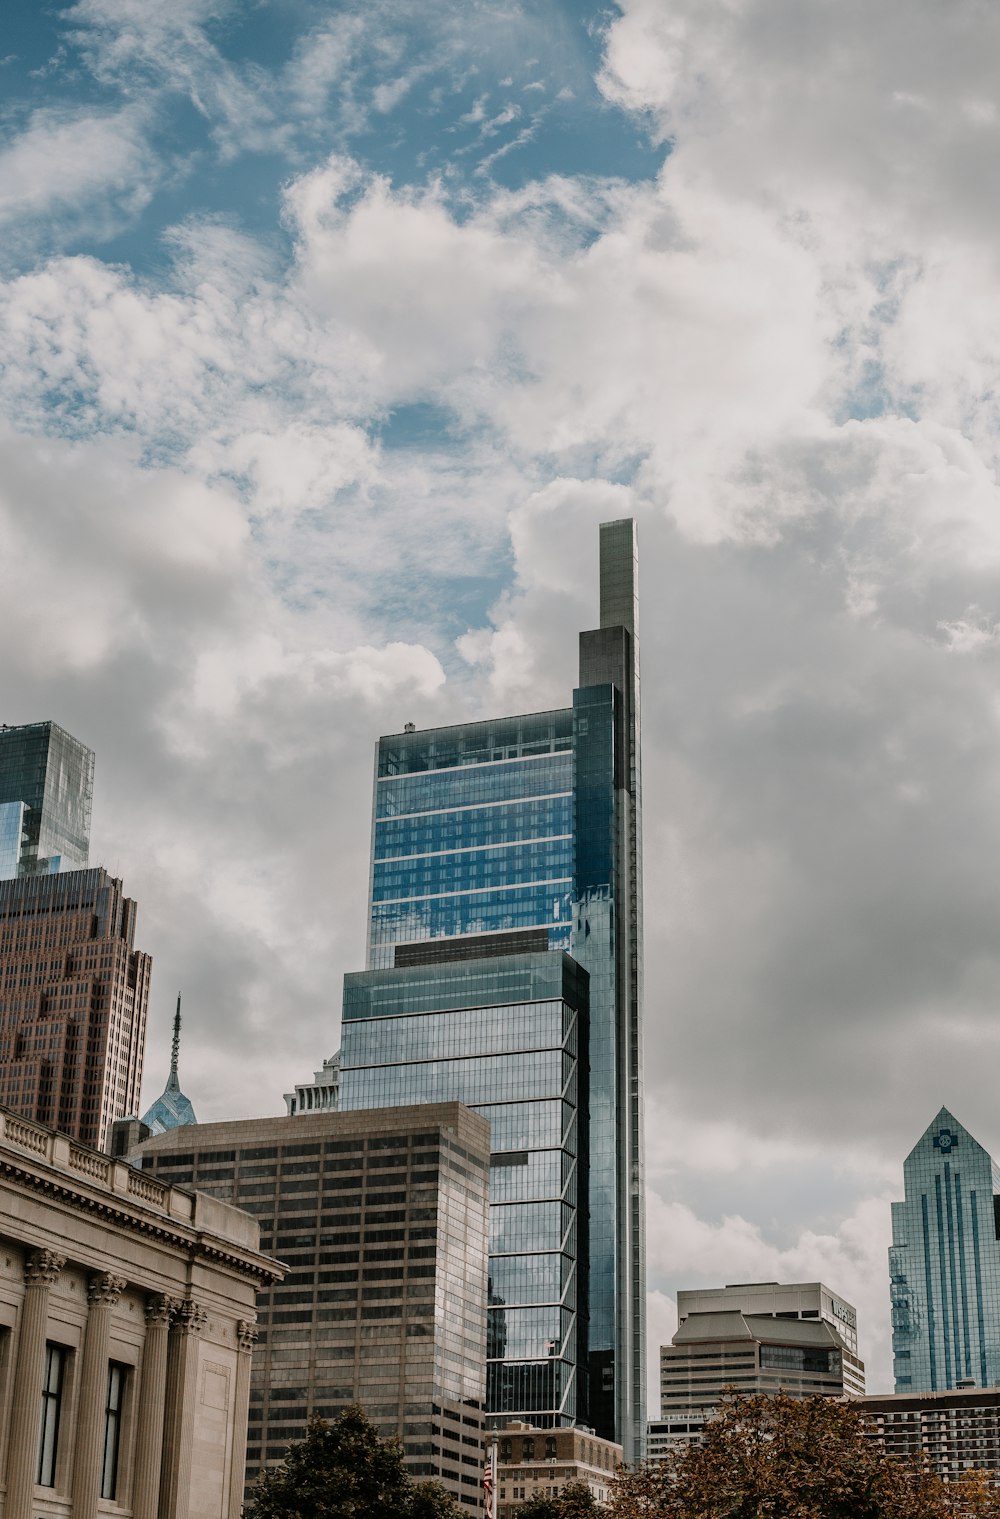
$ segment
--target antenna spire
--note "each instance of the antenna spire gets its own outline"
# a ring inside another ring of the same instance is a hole
[[[179,1087],[178,1074],[178,1064],[181,1018],[181,994],[178,993],[173,1032],[170,1072],[168,1086]]]

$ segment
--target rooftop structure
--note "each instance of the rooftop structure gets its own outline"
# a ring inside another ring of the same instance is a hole
[[[294,1116],[315,1112],[334,1111],[338,1110],[341,1073],[341,1055],[339,1050],[323,1062],[321,1069],[316,1071],[312,1082],[297,1084],[293,1092],[284,1094],[287,1116]]]
[[[756,1316],[766,1315],[783,1320],[823,1320],[833,1325],[851,1352],[857,1354],[857,1314],[853,1307],[821,1282],[801,1283],[756,1282],[727,1285],[721,1288],[707,1288],[679,1291],[677,1295],[678,1323],[682,1326],[691,1314],[737,1311]]]

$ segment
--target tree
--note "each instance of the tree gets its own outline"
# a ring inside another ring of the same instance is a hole
[[[359,1407],[348,1407],[332,1425],[317,1417],[311,1420],[305,1438],[290,1447],[285,1460],[277,1467],[263,1469],[250,1493],[246,1511],[247,1519],[461,1519],[459,1506],[439,1483],[414,1481],[404,1469],[401,1449],[397,1441],[384,1442]]]
[[[732,1394],[705,1427],[702,1442],[677,1452],[661,1465],[619,1472],[612,1485],[610,1512],[614,1519],[803,1519],[1000,1519],[1000,1501],[995,1489],[978,1479],[946,1486],[927,1467],[890,1457],[865,1432],[862,1414],[845,1404],[819,1397],[802,1400],[782,1395],[741,1398]]]
[[[536,1495],[514,1506],[513,1515],[518,1519],[601,1519],[608,1511],[597,1502],[589,1486],[583,1482],[571,1482],[562,1487],[554,1497]]]

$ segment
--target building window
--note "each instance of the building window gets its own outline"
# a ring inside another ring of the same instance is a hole
[[[109,1366],[105,1413],[105,1424],[101,1484],[101,1498],[114,1499],[117,1495],[120,1439],[124,1393],[127,1368],[119,1363],[111,1362]]]
[[[46,1349],[42,1399],[37,1481],[39,1485],[51,1488],[55,1486],[60,1415],[65,1367],[68,1353],[65,1348],[52,1344],[47,1344]]]

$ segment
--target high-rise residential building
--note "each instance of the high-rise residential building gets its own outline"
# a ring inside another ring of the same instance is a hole
[[[95,1149],[105,1147],[113,1121],[138,1110],[141,1083],[151,964],[149,956],[135,949],[136,903],[125,896],[122,883],[100,868],[0,881],[0,1101],[20,1115],[57,1128]]]
[[[248,1480],[284,1457],[289,1443],[303,1438],[310,1417],[336,1418],[348,1404],[359,1402],[384,1437],[399,1437],[410,1475],[438,1479],[464,1504],[479,1511],[482,1489],[486,1332],[486,1248],[490,1145],[489,1124],[457,1103],[347,1113],[327,1112],[175,1128],[145,1141],[133,1153],[145,1177],[196,1188],[255,1215],[261,1243],[289,1268],[284,1283],[258,1298],[259,1335],[249,1388]]]
[[[167,1083],[164,1090],[142,1117],[141,1122],[148,1134],[154,1135],[172,1128],[196,1124],[197,1120],[190,1100],[180,1089],[178,1070],[181,1021],[181,997],[178,993],[174,1022],[170,1068]]]
[[[699,1312],[687,1310],[670,1345],[660,1349],[661,1419],[650,1424],[648,1455],[654,1460],[671,1446],[699,1440],[707,1420],[712,1417],[728,1387],[745,1396],[782,1392],[794,1397],[859,1395],[864,1393],[864,1367],[842,1332],[845,1320],[829,1314],[812,1317],[787,1309],[756,1314],[735,1307]]]
[[[866,1432],[890,1454],[906,1460],[925,1461],[933,1472],[947,1483],[960,1481],[972,1471],[1000,1473],[1000,1388],[995,1388],[864,1396],[856,1405],[865,1416]]]
[[[336,1051],[334,1055],[325,1059],[321,1068],[315,1072],[312,1082],[297,1083],[293,1092],[284,1094],[287,1116],[326,1111],[336,1111],[339,1105],[340,1075],[341,1071],[340,1052]]]
[[[983,1388],[1000,1385],[1000,1170],[987,1152],[944,1106],[904,1161],[904,1201],[892,1203],[892,1244],[889,1251],[895,1385],[897,1393],[939,1391],[974,1386]]]
[[[600,628],[580,634],[580,684],[567,708],[422,731],[410,724],[377,744],[366,993],[370,1015],[350,1000],[361,984],[348,977],[342,1040],[341,1109],[368,1106],[383,1087],[382,1068],[394,1067],[395,1101],[415,1102],[452,1094],[497,1117],[494,1207],[524,1206],[514,1256],[565,1256],[557,1294],[550,1268],[538,1276],[492,1257],[491,1275],[509,1288],[493,1307],[491,1390],[493,1422],[517,1416],[537,1425],[588,1423],[601,1437],[622,1442],[629,1460],[640,1456],[644,1430],[645,1293],[641,1057],[642,951],[639,701],[635,525],[626,519],[600,528]],[[554,1124],[553,1059],[560,1052],[566,1061],[566,1082],[581,1081],[561,1128]],[[537,957],[571,955],[578,971],[541,970]],[[526,1002],[507,994],[507,974],[538,988]],[[416,970],[426,971],[417,1008],[406,1005]],[[441,973],[441,1006],[433,1005],[431,968]],[[532,1072],[518,1111],[517,1072]],[[552,1167],[558,1154],[564,1175],[557,1185]],[[557,1216],[566,1220],[557,1250]],[[520,972],[506,964],[523,956]]]
[[[570,1484],[586,1487],[598,1505],[607,1504],[614,1476],[622,1461],[622,1450],[619,1445],[599,1438],[590,1432],[577,1429],[542,1429],[520,1422],[502,1425],[489,1439],[497,1441],[497,1519],[516,1519],[520,1504],[530,1499],[554,1499]]]
[[[88,862],[94,766],[94,753],[53,722],[41,722],[13,727],[0,726],[0,880],[86,868]]]

